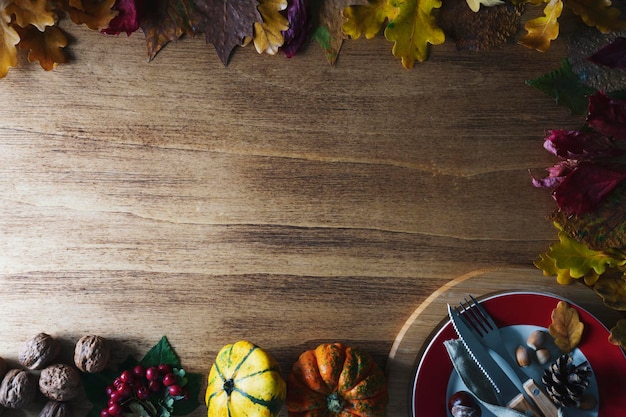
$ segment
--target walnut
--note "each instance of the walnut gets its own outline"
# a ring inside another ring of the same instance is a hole
[[[50,400],[44,406],[37,417],[72,417],[73,414],[71,406],[68,403]]]
[[[0,384],[0,405],[8,408],[12,408],[16,409],[25,407],[35,398],[37,387],[36,377],[27,371],[22,369],[11,369],[5,375]]]
[[[22,365],[32,370],[37,370],[42,369],[51,363],[60,352],[60,345],[56,340],[46,333],[40,333],[25,342],[19,352],[18,359]]]
[[[103,337],[92,335],[87,335],[78,340],[75,347],[74,357],[74,361],[77,368],[84,372],[95,373],[102,371],[107,365],[109,359],[110,353],[109,343]]]
[[[49,399],[57,401],[67,401],[72,399],[78,395],[80,391],[80,374],[72,367],[65,364],[55,364],[44,368],[41,372],[39,380],[39,387],[41,392]]]

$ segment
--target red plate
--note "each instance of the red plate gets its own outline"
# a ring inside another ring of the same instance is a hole
[[[590,363],[599,387],[599,406],[598,417],[626,417],[626,356],[620,347],[608,343],[609,330],[586,310],[568,300],[553,295],[525,292],[515,292],[494,295],[480,300],[492,316],[498,327],[517,325],[534,325],[547,328],[551,321],[551,313],[559,301],[565,301],[578,310],[580,318],[585,326],[582,339],[578,347]],[[453,368],[443,343],[446,340],[458,338],[451,324],[448,320],[432,338],[424,352],[417,367],[412,393],[412,417],[447,417],[446,390]]]

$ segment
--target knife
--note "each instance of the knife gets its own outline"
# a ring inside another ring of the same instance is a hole
[[[470,356],[482,371],[494,388],[503,406],[519,411],[533,417],[542,417],[539,413],[527,399],[524,394],[510,379],[497,362],[493,359],[484,346],[462,320],[459,318],[450,305],[448,305],[448,313],[452,324],[455,330],[468,352]],[[531,379],[524,384],[524,388],[534,399],[536,394],[540,397],[543,395],[539,402],[545,400],[550,401],[538,388]],[[559,414],[555,406],[550,403],[551,407],[554,410],[554,414],[550,413],[545,415],[545,417],[555,417]],[[547,404],[541,403],[542,408]]]

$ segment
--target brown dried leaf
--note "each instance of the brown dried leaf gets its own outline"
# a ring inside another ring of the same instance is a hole
[[[626,280],[622,277],[602,275],[595,284],[593,288],[596,293],[602,298],[604,303],[611,308],[620,311],[626,311]]]
[[[579,319],[578,311],[566,302],[560,301],[552,312],[551,316],[552,322],[548,329],[554,340],[556,345],[565,353],[569,352],[575,348],[580,342],[584,327],[583,323]]]
[[[176,41],[183,36],[193,36],[194,34],[192,17],[194,8],[194,2],[190,0],[154,0],[145,6],[145,10],[141,20],[141,28],[145,35],[148,60],[152,60],[163,47],[170,42]]]
[[[109,26],[110,22],[119,12],[113,9],[116,0],[62,0],[63,7],[68,13],[72,21],[77,24],[84,24],[92,30],[100,30]]]
[[[50,26],[46,27],[44,32],[39,31],[36,27],[30,25],[26,28],[16,28],[21,38],[19,45],[20,48],[29,51],[28,58],[29,62],[33,62],[38,61],[43,69],[49,71],[53,69],[60,63],[65,63],[69,60],[62,49],[69,44],[67,38],[61,29],[55,26]]]
[[[622,349],[626,349],[626,319],[621,319],[617,321],[615,326],[610,330],[610,334],[608,339],[610,343],[621,347]]]
[[[29,25],[33,25],[41,31],[45,30],[46,26],[54,25],[56,21],[56,15],[53,11],[48,0],[14,0],[5,10],[7,14],[15,16],[15,22],[20,26],[25,28]]]
[[[3,12],[5,11],[0,9],[0,79],[7,75],[9,68],[16,66],[18,62],[17,55],[17,49],[16,45],[18,44],[20,39],[17,33],[10,24],[11,18]]]

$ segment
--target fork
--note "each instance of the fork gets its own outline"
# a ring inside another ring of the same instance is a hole
[[[534,401],[546,417],[550,417],[560,415],[559,410],[539,387],[532,378],[525,374],[519,366],[513,352],[507,349],[498,327],[488,313],[473,296],[469,295],[471,302],[464,298],[465,304],[459,303],[463,313],[462,315],[457,307],[455,309],[461,319],[465,321],[469,328],[485,346],[497,353],[506,362],[516,375],[518,380],[512,382],[522,383],[523,388]]]

